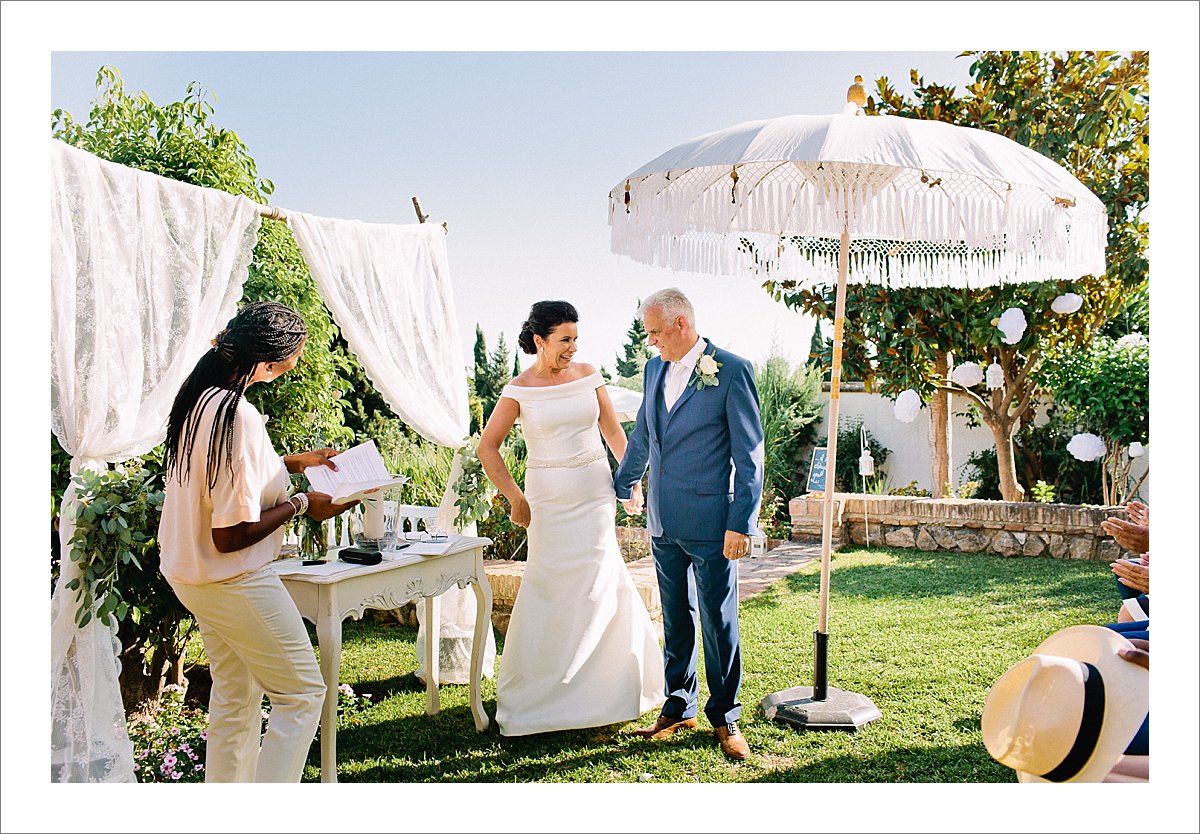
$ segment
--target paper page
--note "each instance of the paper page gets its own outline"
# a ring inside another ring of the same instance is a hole
[[[403,551],[414,555],[427,556],[445,555],[451,548],[462,540],[462,536],[452,535],[443,541],[414,541]]]
[[[324,564],[304,566],[300,557],[273,562],[272,569],[280,576],[295,575],[309,575],[330,576],[355,570],[363,566],[343,562],[335,558],[329,558]]]
[[[1132,597],[1123,600],[1123,605],[1129,614],[1132,616],[1134,621],[1138,621],[1149,620],[1148,616],[1136,598]]]
[[[388,473],[374,440],[369,440],[337,455],[334,460],[338,467],[337,472],[323,465],[307,467],[303,470],[314,490],[328,494],[335,499],[335,503],[343,503],[349,500],[360,500],[368,490],[403,484],[408,478],[394,476]]]

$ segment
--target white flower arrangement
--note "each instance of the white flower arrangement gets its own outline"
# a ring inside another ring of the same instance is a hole
[[[697,391],[703,390],[705,386],[719,387],[719,382],[717,378],[718,373],[723,364],[715,361],[715,351],[711,354],[702,354],[697,363],[692,380],[689,382],[689,386],[695,385]]]

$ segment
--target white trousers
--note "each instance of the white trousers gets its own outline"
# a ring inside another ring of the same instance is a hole
[[[212,680],[205,771],[207,782],[299,782],[320,718],[326,688],[311,643],[296,606],[277,575],[268,566],[226,581],[199,585],[172,585],[176,594],[197,621],[209,661]],[[261,703],[264,693],[271,703],[270,717],[260,745]]]

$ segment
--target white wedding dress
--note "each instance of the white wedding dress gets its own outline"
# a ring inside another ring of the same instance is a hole
[[[531,510],[527,563],[511,617],[497,674],[497,723],[502,735],[511,736],[599,726],[632,720],[664,703],[663,661],[656,630],[626,568],[614,532],[615,495],[607,456],[599,431],[596,389],[605,384],[599,373],[569,383],[536,388],[507,385],[501,395],[518,401],[528,452],[525,491]]]

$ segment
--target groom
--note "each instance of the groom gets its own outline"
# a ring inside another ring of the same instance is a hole
[[[738,625],[737,560],[747,554],[761,499],[764,458],[763,436],[752,364],[712,345],[697,334],[693,307],[683,293],[673,288],[655,292],[639,308],[650,344],[659,348],[659,356],[647,361],[644,371],[644,396],[624,458],[614,477],[615,493],[630,513],[642,511],[641,494],[632,490],[649,467],[648,523],[663,609],[666,701],[656,722],[635,732],[644,738],[664,739],[680,728],[696,728],[698,705],[696,614],[699,607],[709,697],[704,710],[724,754],[736,760],[748,758],[750,750],[736,723],[740,713],[741,658]]]

